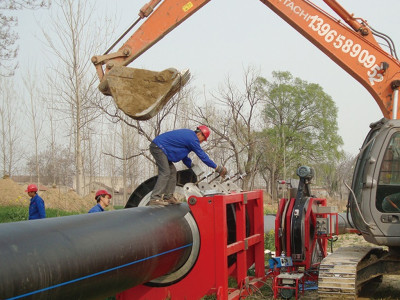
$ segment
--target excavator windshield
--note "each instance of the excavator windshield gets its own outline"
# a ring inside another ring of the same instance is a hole
[[[365,167],[368,163],[369,157],[370,159],[370,154],[375,142],[375,138],[379,130],[371,130],[366,138],[364,143],[359,157],[356,163],[355,170],[353,175],[352,190],[354,193],[349,193],[349,203],[352,219],[356,228],[362,232],[367,230],[366,225],[362,220],[361,212],[358,209],[361,205],[363,201],[363,195],[362,191],[368,176]]]
[[[385,151],[380,171],[378,183],[377,199],[376,204],[377,209],[382,212],[400,212],[400,133],[397,132],[391,136],[390,141]]]
[[[398,246],[400,242],[400,133],[400,120],[391,120],[383,119],[371,125],[371,129],[364,143],[360,156],[357,161],[353,178],[352,187],[354,194],[350,192],[349,199],[349,206],[353,223],[356,228],[361,232],[367,241],[380,245]]]

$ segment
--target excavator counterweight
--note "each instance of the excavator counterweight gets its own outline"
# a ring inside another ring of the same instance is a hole
[[[190,75],[188,70],[180,72],[175,69],[170,68],[160,72],[121,66],[114,66],[104,77],[99,86],[100,91],[106,95],[112,96],[119,109],[120,109],[127,115],[134,119],[141,120],[148,120],[158,113],[163,106],[188,82]]]

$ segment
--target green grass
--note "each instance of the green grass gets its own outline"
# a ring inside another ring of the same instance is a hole
[[[120,209],[124,209],[126,207],[124,206],[114,206],[112,207],[116,210]]]
[[[246,298],[246,299],[250,300],[255,299],[259,300],[260,299],[271,299],[273,295],[271,284],[270,280],[265,284],[258,290],[253,290],[254,294]],[[274,230],[272,230],[264,235],[265,239],[264,240],[265,249],[268,249],[274,251],[275,249],[275,235]],[[228,287],[236,287],[237,283],[234,278],[229,277],[228,282]],[[200,300],[213,300],[217,299],[215,294],[205,296]],[[254,271],[251,269],[247,271],[249,276],[255,276]],[[265,255],[265,264],[267,267],[270,255]]]
[[[275,251],[275,232],[276,231],[272,230],[271,231],[265,234],[264,235],[265,239],[264,240],[264,245],[265,249],[272,250],[270,251]]]
[[[267,283],[266,281],[265,284],[259,289],[255,287],[254,286],[252,290],[253,294],[245,298],[243,297],[240,299],[253,300],[259,300],[272,299],[273,295],[270,279]],[[228,287],[236,288],[237,284],[234,278],[229,278],[228,281]],[[211,294],[213,295],[208,295],[201,298],[201,300],[216,300],[217,298],[215,294]]]
[[[217,298],[215,294],[211,294],[213,295],[207,295],[201,298],[201,300],[216,300]]]
[[[269,207],[264,207],[264,215],[270,215],[268,214],[272,215],[276,215],[277,212],[276,209],[268,208]]]
[[[0,223],[4,223],[15,222],[21,221],[28,220],[28,207],[14,206],[3,206],[1,207],[0,208]],[[53,209],[49,208],[47,209],[46,210],[46,217],[48,218],[65,216],[72,215],[81,214],[81,212],[68,212],[57,209]]]

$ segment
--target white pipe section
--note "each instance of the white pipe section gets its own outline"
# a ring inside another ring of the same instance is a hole
[[[393,93],[393,106],[392,115],[392,119],[397,119],[398,102],[398,100],[399,92],[397,88],[396,88]]]

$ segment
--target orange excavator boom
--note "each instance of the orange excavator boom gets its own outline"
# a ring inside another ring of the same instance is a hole
[[[393,53],[389,53],[382,49],[373,35],[373,31],[366,21],[355,17],[347,11],[335,0],[323,0],[341,19],[335,18],[308,0],[260,0],[311,42],[365,87],[374,98],[381,110],[384,117],[390,119],[398,119],[397,101],[400,82],[400,63]],[[127,107],[140,100],[135,95],[141,93],[137,85],[143,83],[140,77],[145,70],[127,68],[125,67],[210,1],[211,0],[152,0],[139,11],[139,19],[147,18],[143,23],[122,46],[117,52],[93,57],[92,61],[96,68],[101,83],[99,87],[104,94],[113,96],[115,101],[121,103],[120,108],[125,111]],[[135,112],[130,114],[133,118],[146,119],[152,116],[188,81],[190,74],[186,71],[182,73],[172,69],[169,76],[161,76],[162,80],[154,79],[153,89],[164,86],[153,98],[158,102],[155,111],[148,113],[152,110],[146,107],[147,94],[140,96],[141,106],[146,113],[138,113],[139,117],[135,116]],[[159,72],[149,74],[155,78],[159,78]],[[165,94],[169,95],[166,100]]]

